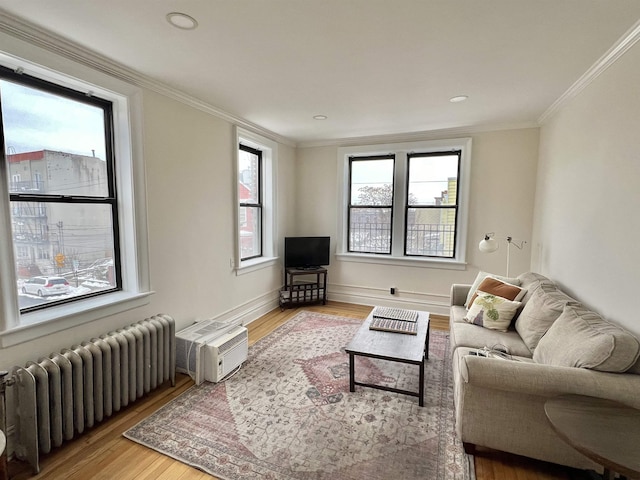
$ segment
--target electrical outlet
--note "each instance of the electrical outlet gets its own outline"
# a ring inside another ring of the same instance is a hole
[[[395,287],[391,287],[390,289],[390,293],[391,295],[395,295],[396,291],[396,288]]]

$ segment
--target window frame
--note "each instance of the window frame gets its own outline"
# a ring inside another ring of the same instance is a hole
[[[246,257],[242,257],[242,250],[240,247],[240,261],[245,262],[263,256],[264,246],[263,223],[264,225],[263,210],[263,177],[262,173],[263,169],[263,151],[259,149],[249,146],[241,142],[238,147],[238,149],[257,156],[257,173],[258,177],[257,182],[257,193],[255,202],[243,202],[239,198],[239,212],[242,211],[242,208],[256,209],[258,213],[257,218],[258,232],[259,238],[257,244],[259,248],[258,254]],[[249,225],[247,211],[246,209],[244,216],[240,212],[238,222],[239,228],[242,228],[242,219],[244,218],[244,224]]]
[[[113,103],[113,147],[117,165],[115,169],[118,209],[120,254],[122,282],[122,290],[21,314],[19,310],[13,244],[11,240],[11,210],[8,200],[0,205],[0,314],[0,348],[12,346],[148,304],[151,293],[149,273],[148,240],[142,126],[142,91],[138,87],[99,70],[91,63],[83,63],[83,58],[67,58],[63,52],[56,53],[0,33],[1,38],[10,40],[0,52],[0,65],[58,85],[101,97]],[[0,169],[0,194],[7,198],[9,182],[7,169],[3,160]]]
[[[337,249],[336,257],[339,261],[404,266],[419,266],[423,267],[462,270],[466,269],[466,246],[467,242],[472,138],[455,138],[369,145],[341,147],[337,148],[338,222]],[[456,220],[456,239],[454,258],[414,256],[404,255],[405,248],[406,216],[404,210],[408,202],[408,154],[447,153],[460,150],[458,186],[458,212]],[[373,156],[394,154],[396,158],[394,186],[394,204],[392,234],[392,254],[368,254],[348,252],[348,206],[350,202],[350,171],[349,158],[355,156]]]
[[[234,187],[235,191],[234,213],[235,235],[235,254],[231,262],[231,266],[237,275],[241,275],[272,266],[278,262],[277,247],[277,185],[278,147],[277,143],[265,137],[235,125],[235,145],[233,158],[235,177]],[[262,256],[246,259],[241,259],[241,240],[240,231],[241,223],[239,191],[239,153],[241,144],[254,149],[260,150],[262,154],[261,163],[261,183],[260,187],[262,194]]]
[[[394,222],[395,182],[396,168],[395,170],[396,157],[392,154],[384,155],[356,155],[349,157],[349,169],[347,219],[347,252],[354,253],[377,255],[389,255],[393,250],[394,239],[392,231]],[[392,160],[394,167],[391,181],[392,183],[392,196],[390,205],[352,205],[353,173],[353,161],[375,161],[377,160]],[[360,251],[352,249],[351,240],[351,212],[353,208],[370,209],[378,209],[391,208],[390,225],[389,252]]]
[[[456,191],[456,203],[453,205],[411,205],[408,193],[410,184],[411,164],[411,158],[421,158],[434,156],[457,155],[458,159],[456,183],[460,179],[461,171],[461,166],[462,150],[451,150],[449,151],[413,152],[407,154],[407,169],[406,173],[407,177],[406,181],[407,191],[404,215],[405,215],[404,228],[404,247],[403,251],[405,257],[434,258],[455,259],[455,255],[457,251],[458,230],[457,225],[457,221],[460,203],[459,196]],[[447,257],[432,255],[411,254],[407,252],[408,246],[408,232],[409,208],[418,209],[442,209],[453,210],[456,218],[454,233],[453,257]]]

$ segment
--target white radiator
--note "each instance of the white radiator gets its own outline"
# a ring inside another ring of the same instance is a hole
[[[23,367],[14,367],[10,372],[8,384],[13,385],[14,401],[16,408],[16,436],[14,452],[17,458],[30,463],[35,473],[39,473],[39,453],[47,453],[111,415],[167,380],[175,387],[175,322],[170,316],[161,314],[108,333],[42,358],[36,362],[30,361]]]

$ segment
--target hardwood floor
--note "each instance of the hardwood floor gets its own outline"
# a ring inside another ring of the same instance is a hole
[[[211,479],[211,476],[124,438],[122,433],[192,386],[193,382],[188,376],[178,375],[176,386],[164,385],[126,409],[116,414],[102,424],[41,458],[41,473],[33,477],[27,464],[14,461],[9,462],[9,479],[53,479],[85,480],[94,479],[143,480],[186,480]],[[569,480],[573,478],[570,469],[500,452],[479,449],[475,458],[477,480]],[[277,309],[249,324],[249,343],[252,344],[284,323],[301,309],[282,310]],[[332,302],[325,305],[306,307],[306,309],[323,313],[365,319],[372,307]],[[448,330],[448,321],[446,317],[432,317],[432,328]]]

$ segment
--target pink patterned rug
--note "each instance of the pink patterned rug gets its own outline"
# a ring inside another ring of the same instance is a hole
[[[349,392],[348,356],[343,350],[361,324],[361,320],[303,311],[250,348],[248,360],[237,374],[223,383],[195,386],[123,434],[128,438],[225,480],[253,479],[282,480],[397,480],[474,480],[473,458],[466,455],[454,432],[453,395],[447,332],[432,330],[427,364],[425,370],[425,406],[419,408],[417,398],[358,386],[353,394]],[[358,380],[417,391],[418,368],[414,366],[356,357],[356,376]]]

